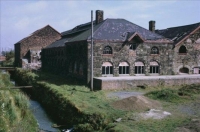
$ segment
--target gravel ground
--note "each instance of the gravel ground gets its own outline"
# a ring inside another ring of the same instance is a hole
[[[120,91],[116,92],[112,92],[107,94],[107,97],[111,98],[115,97],[116,98],[122,99],[127,98],[133,96],[143,95],[145,93],[139,92],[129,92]]]

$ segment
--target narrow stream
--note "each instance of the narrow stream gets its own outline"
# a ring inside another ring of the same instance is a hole
[[[52,127],[51,127],[53,123],[49,118],[46,113],[42,107],[39,102],[35,101],[36,100],[29,99],[30,105],[30,109],[32,112],[32,113],[37,121],[40,131],[41,132],[57,132],[60,130]],[[15,86],[15,81],[11,80],[11,84],[12,82]]]
[[[44,110],[38,102],[33,100],[28,101],[30,102],[30,108],[32,112],[38,123],[39,127],[39,128],[41,131],[42,132],[58,132],[59,130],[55,128],[52,128],[51,126],[53,123],[52,122],[48,117]]]

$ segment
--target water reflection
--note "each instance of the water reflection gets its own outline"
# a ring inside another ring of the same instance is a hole
[[[59,130],[55,128],[52,128],[51,125],[53,124],[51,120],[50,120],[41,106],[37,101],[30,100],[30,108],[36,119],[39,125],[39,128],[45,132],[58,132]]]

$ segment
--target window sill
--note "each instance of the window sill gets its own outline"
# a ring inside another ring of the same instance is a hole
[[[102,56],[113,56],[113,54],[102,54]]]
[[[145,76],[145,74],[135,74],[135,76]]]
[[[119,76],[131,76],[128,74],[119,74]]]
[[[113,77],[113,74],[102,74],[102,77]]]
[[[179,55],[187,55],[187,53],[179,53]]]
[[[151,56],[159,56],[159,54],[151,54]]]
[[[161,74],[157,73],[151,73],[148,75],[153,76],[157,76]]]

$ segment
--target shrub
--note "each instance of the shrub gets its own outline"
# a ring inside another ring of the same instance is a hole
[[[168,89],[164,89],[162,90],[158,90],[147,93],[146,96],[150,97],[154,99],[158,99],[170,102],[173,102],[180,99],[179,94],[178,96],[178,91],[176,90]]]

